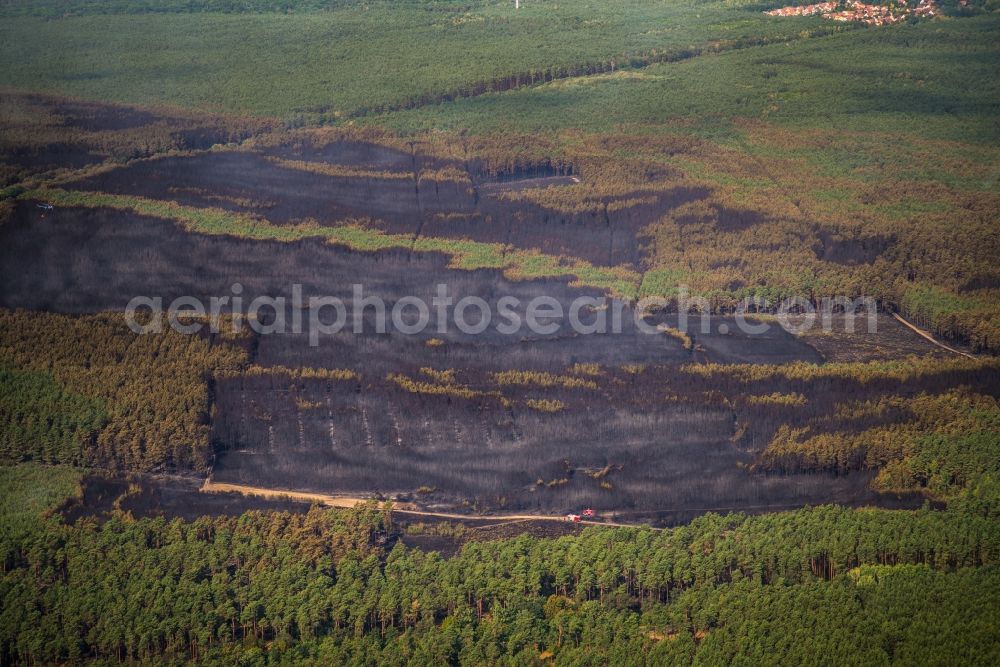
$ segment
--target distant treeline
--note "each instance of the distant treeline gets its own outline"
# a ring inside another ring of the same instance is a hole
[[[296,13],[369,6],[399,6],[461,12],[482,8],[492,4],[483,0],[465,0],[460,2],[445,0],[1,0],[0,9],[4,14],[52,17],[110,14],[177,13],[270,13]],[[969,0],[963,4],[958,0],[938,0],[937,4],[946,14],[967,15],[990,8],[990,0]],[[771,0],[744,8],[765,11],[785,6],[815,4],[815,0]],[[910,0],[907,4],[916,5],[916,0]],[[875,2],[874,4],[892,4]]]
[[[363,4],[361,0],[3,0],[0,4],[3,14],[51,17],[76,16],[98,14],[189,13],[214,12],[225,13],[281,12],[299,12],[341,8]],[[403,1],[407,4],[439,5],[443,3],[413,0]],[[381,4],[378,0],[364,4]]]
[[[628,53],[596,62],[582,62],[512,73],[504,76],[472,82],[451,90],[430,92],[394,102],[357,110],[350,115],[355,118],[418,108],[491,93],[502,93],[562,79],[590,76],[623,70],[641,68],[657,63],[677,62],[703,55],[770,44],[777,44],[801,40],[799,35],[779,35],[746,36],[735,39],[717,40],[701,45],[675,49],[654,49],[638,53]],[[854,26],[835,25],[828,28],[819,27],[811,29],[810,34],[817,37],[843,31]]]

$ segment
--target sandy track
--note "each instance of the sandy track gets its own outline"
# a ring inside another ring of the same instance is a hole
[[[919,328],[906,320],[896,313],[892,313],[893,318],[919,335],[944,350],[971,358],[975,358],[974,355],[956,349],[946,345],[938,341],[928,332]]]
[[[355,496],[339,496],[308,492],[302,492],[235,484],[214,482],[208,477],[199,490],[204,493],[237,493],[275,499],[289,499],[320,504],[336,508],[352,508],[370,501],[372,499]],[[501,522],[528,521],[550,521],[567,522],[565,515],[501,514],[486,516],[478,516],[454,513],[426,511],[408,503],[400,503],[393,501],[393,511],[400,514],[460,520],[492,521]],[[600,521],[581,520],[580,524],[619,527],[640,527],[646,524],[630,524]]]
[[[210,478],[205,480],[199,490],[204,493],[237,493],[274,499],[288,499],[306,502],[317,503],[336,508],[352,508],[368,501],[370,499],[353,496],[337,496],[315,493],[257,487],[253,486],[213,482]]]

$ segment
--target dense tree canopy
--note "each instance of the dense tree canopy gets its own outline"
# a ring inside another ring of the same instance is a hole
[[[251,512],[236,518],[181,520],[113,518],[100,526],[88,520],[69,527],[52,518],[25,527],[24,517],[6,508],[3,517],[0,654],[5,661],[57,662],[90,658],[153,661],[191,659],[232,664],[316,662],[342,664],[525,664],[554,658],[561,664],[651,664],[707,662],[866,664],[948,662],[991,665],[1000,654],[993,610],[1000,601],[1000,533],[996,518],[958,510],[882,511],[823,507],[757,517],[708,515],[675,529],[593,529],[559,539],[530,538],[470,543],[450,559],[397,545],[386,514],[373,504],[354,511],[311,510],[305,514]],[[4,481],[17,501],[52,483],[23,467],[3,469]]]

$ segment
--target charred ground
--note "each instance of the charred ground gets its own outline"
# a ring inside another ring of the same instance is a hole
[[[639,320],[662,331],[643,334],[636,324],[633,300],[621,307],[622,333],[584,335],[573,331],[565,317],[551,334],[462,333],[453,324],[418,335],[376,331],[372,309],[360,312],[361,335],[345,330],[311,344],[307,334],[247,335],[211,345],[236,345],[246,361],[239,371],[206,368],[211,474],[216,481],[259,487],[391,498],[465,512],[523,511],[550,514],[587,506],[637,520],[673,523],[710,510],[764,511],[826,502],[914,506],[912,487],[872,485],[880,464],[857,451],[835,464],[772,452],[780,426],[811,432],[863,433],[914,417],[903,408],[870,410],[842,423],[823,421],[825,414],[952,389],[997,393],[990,371],[973,367],[920,374],[915,380],[860,381],[846,373],[831,379],[741,381],[689,369],[731,364],[787,365],[874,361],[945,354],[880,312],[877,333],[848,332],[840,314],[832,332],[794,336],[772,322],[766,334],[743,334],[731,316],[715,313],[706,331],[694,314],[687,335],[677,335],[677,308],[646,312]],[[49,107],[66,144],[93,151],[114,136],[117,151],[145,133],[168,138],[178,153],[88,167],[52,144],[33,147],[60,169],[41,174],[80,202],[46,209],[40,194],[11,203],[0,233],[0,307],[74,315],[121,310],[133,296],[210,298],[231,295],[237,283],[245,304],[260,296],[287,298],[297,283],[308,296],[334,296],[349,305],[354,283],[391,306],[407,295],[430,303],[442,283],[454,299],[476,295],[495,307],[499,298],[551,296],[567,311],[574,298],[605,296],[593,271],[610,271],[638,293],[654,293],[667,276],[644,263],[650,230],[665,214],[694,229],[707,209],[721,232],[740,233],[768,223],[759,213],[713,202],[710,189],[647,162],[611,188],[607,170],[590,161],[506,156],[488,143],[461,144],[322,134],[280,135],[264,126],[130,109],[28,97],[8,103]],[[152,483],[124,499],[135,508],[188,516],[198,495]],[[866,264],[886,246],[826,237],[816,252],[833,262]],[[309,229],[362,229],[366,243],[330,241]],[[181,224],[204,211],[230,224],[221,231]],[[242,232],[239,225],[263,225],[269,241]],[[215,498],[205,511],[228,512],[239,506]],[[30,169],[23,149],[10,154],[21,169]],[[581,319],[593,322],[609,313],[592,308]],[[168,219],[136,211],[163,210]]]
[[[749,388],[726,389],[683,372],[682,365],[698,362],[821,362],[817,349],[775,326],[764,336],[718,333],[721,323],[739,332],[731,318],[715,317],[710,334],[694,333],[690,350],[671,335],[638,333],[627,309],[621,335],[578,335],[565,324],[550,336],[465,335],[456,329],[420,336],[341,333],[311,347],[305,334],[258,336],[243,342],[255,371],[215,378],[212,385],[215,480],[255,486],[406,498],[424,505],[479,511],[522,510],[550,513],[591,505],[603,511],[640,512],[643,519],[679,518],[714,509],[777,509],[822,502],[911,505],[920,501],[878,495],[869,489],[871,473],[753,473],[750,468],[779,423],[802,421],[866,392],[851,382],[808,396],[808,408],[736,407]],[[266,243],[185,233],[171,222],[105,209],[42,209],[24,201],[3,228],[3,306],[75,313],[117,310],[135,294],[161,295],[166,301],[187,294],[206,300],[241,282],[247,300],[259,295],[288,296],[291,283],[301,283],[306,294],[331,294],[348,301],[353,280],[390,303],[407,294],[431,300],[436,284],[445,283],[456,296],[475,294],[493,303],[501,295],[553,295],[565,304],[588,291],[569,287],[562,281],[510,281],[492,270],[452,270],[441,255],[400,251],[360,253],[312,241]],[[343,380],[301,378],[289,369],[348,369],[356,375]],[[891,355],[893,339],[905,341],[902,353],[922,348],[920,340],[895,328],[881,334]],[[182,494],[164,505],[170,513],[199,496]],[[658,314],[645,321],[676,325],[676,314]],[[840,347],[864,346],[866,337],[857,333]],[[906,388],[913,393],[943,386],[948,382]],[[877,396],[898,389],[890,384],[868,393]],[[444,383],[433,372],[452,373]],[[512,371],[525,377],[500,378]],[[206,504],[204,511],[225,511]]]

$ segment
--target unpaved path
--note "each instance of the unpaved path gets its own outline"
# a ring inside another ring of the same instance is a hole
[[[199,489],[204,493],[237,493],[275,499],[289,499],[307,502],[316,502],[330,507],[341,508],[352,508],[369,500],[365,498],[352,496],[337,496],[306,492],[301,492],[234,484],[213,482],[208,477]]]
[[[892,313],[892,316],[899,322],[935,345],[950,352],[971,358],[975,358],[975,356],[966,352],[961,351],[946,345],[938,341],[928,332],[919,328],[906,320],[897,313]]]
[[[208,477],[199,490],[204,493],[238,493],[276,499],[289,499],[317,503],[336,508],[352,508],[370,501],[372,499],[355,496],[339,496],[308,492],[301,492],[244,485],[214,482]],[[486,516],[478,516],[454,513],[426,511],[419,509],[414,504],[393,502],[392,512],[409,515],[460,520],[509,522],[518,521],[550,521],[567,522],[565,515],[501,514]],[[646,524],[633,524],[588,520],[581,520],[580,524],[619,527],[641,527]]]

